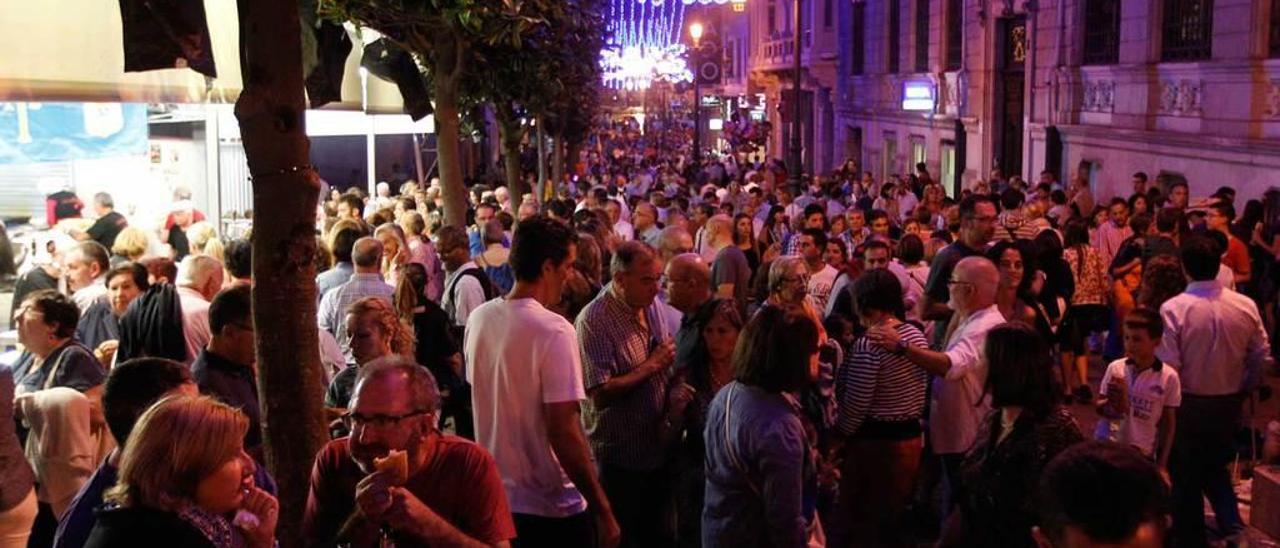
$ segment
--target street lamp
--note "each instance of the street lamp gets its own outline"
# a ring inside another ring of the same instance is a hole
[[[700,43],[704,29],[702,24],[694,21],[690,26],[689,31],[694,47],[689,59],[693,62],[694,106],[695,128],[693,139],[693,145],[692,162],[695,170],[699,169],[701,156],[700,146],[701,136],[701,123],[700,70],[698,60],[700,49]]]

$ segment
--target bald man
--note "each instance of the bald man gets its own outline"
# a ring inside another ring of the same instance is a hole
[[[991,408],[983,394],[987,371],[983,348],[987,333],[994,327],[1005,321],[995,304],[999,275],[995,265],[985,257],[974,256],[960,259],[947,282],[950,290],[948,306],[953,312],[943,352],[905,345],[895,329],[877,327],[869,330],[868,338],[890,351],[898,353],[935,376],[931,393],[930,445],[944,467],[950,493],[955,494],[955,483],[963,455],[974,442],[981,420]]]
[[[667,303],[682,314],[678,329],[675,336],[676,346],[675,368],[679,370],[688,365],[693,356],[701,331],[705,326],[714,307],[710,285],[711,279],[711,269],[700,255],[693,253],[685,253],[673,257],[667,264],[665,271],[665,286]]]
[[[215,258],[205,255],[189,255],[184,258],[179,266],[176,284],[183,321],[183,331],[187,349],[185,364],[191,365],[196,357],[209,341],[212,335],[209,322],[209,311],[210,303],[222,286],[224,276],[222,263]]]
[[[704,226],[704,238],[709,250],[715,253],[712,265],[712,278],[713,292],[717,298],[733,299],[741,316],[746,317],[747,300],[750,290],[751,269],[746,255],[735,243],[733,237],[733,219],[726,215],[721,214],[710,217]]]
[[[367,297],[378,297],[392,303],[394,288],[383,280],[380,269],[383,252],[383,246],[375,237],[362,237],[355,242],[352,249],[352,259],[354,271],[349,280],[325,293],[321,300],[318,315],[318,326],[333,335],[337,340],[349,365],[355,363],[350,348],[350,338],[346,328],[347,309],[353,303]]]

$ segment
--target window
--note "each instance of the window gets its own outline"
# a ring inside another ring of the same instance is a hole
[[[851,34],[851,59],[850,66],[851,74],[856,75],[864,74],[865,66],[865,13],[866,4],[863,2],[853,3],[851,18],[852,25]]]
[[[943,185],[948,197],[954,197],[954,185],[952,184],[956,175],[956,147],[954,141],[944,140],[941,144],[941,166],[939,180]]]
[[[777,34],[777,3],[771,0],[767,5],[767,27],[768,31],[771,36]]]
[[[900,0],[888,0],[887,4],[888,14],[888,23],[887,52],[888,56],[887,63],[887,73],[897,73],[900,68],[900,32],[901,28],[900,19]]]
[[[1270,27],[1269,53],[1271,57],[1280,57],[1280,0],[1271,0]]]
[[[882,181],[887,180],[890,175],[897,174],[897,167],[896,162],[897,158],[897,142],[896,135],[892,133],[886,133],[884,137],[884,150],[882,159],[883,161],[881,177]]]
[[[1083,59],[1084,65],[1097,65],[1116,64],[1118,60],[1120,24],[1120,0],[1087,0],[1085,8],[1085,32]]]
[[[924,137],[914,135],[910,137],[912,151],[911,154],[911,164],[908,170],[914,172],[914,165],[927,162],[926,155],[926,149]]]
[[[916,5],[915,34],[915,72],[923,73],[929,71],[929,37],[930,15],[930,4],[929,0],[917,0]]]
[[[1162,61],[1191,61],[1211,58],[1213,0],[1164,0],[1162,55]]]
[[[946,15],[947,29],[945,33],[946,45],[946,52],[945,71],[955,71],[960,69],[962,65],[963,45],[963,29],[964,15],[963,10],[964,0],[947,0],[947,11]]]

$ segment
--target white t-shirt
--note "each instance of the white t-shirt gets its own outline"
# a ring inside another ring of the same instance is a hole
[[[834,284],[839,273],[839,271],[829,265],[824,263],[823,268],[817,272],[811,274],[809,282],[807,287],[807,291],[812,300],[814,305],[817,310],[826,310],[827,302],[831,297]]]
[[[1181,399],[1181,385],[1177,370],[1167,365],[1162,366],[1158,372],[1152,369],[1135,372],[1135,367],[1128,364],[1128,359],[1120,359],[1112,362],[1103,376],[1099,390],[1099,395],[1106,396],[1109,384],[1113,378],[1123,378],[1127,382],[1130,412],[1126,418],[1118,421],[1101,418],[1094,437],[1131,444],[1148,456],[1155,452],[1159,422],[1166,407],[1179,407]]]
[[[585,399],[581,361],[573,325],[531,298],[512,300],[499,298],[479,306],[470,315],[464,343],[467,379],[472,385],[476,440],[492,454],[499,470],[512,512],[558,518],[577,514],[586,510],[586,503],[558,462],[550,443],[543,407],[545,403],[577,402]]]
[[[1220,267],[1216,279],[1218,281],[1227,289],[1235,290],[1234,273],[1233,269],[1224,264],[1220,263]]]

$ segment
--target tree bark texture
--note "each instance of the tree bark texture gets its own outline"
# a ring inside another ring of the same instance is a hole
[[[262,405],[267,464],[278,484],[281,515],[276,535],[282,547],[300,546],[302,521],[314,457],[327,440],[322,404],[323,396],[316,324],[315,214],[319,190],[318,176],[309,167],[309,143],[305,131],[303,80],[298,3],[285,0],[254,0],[239,2],[244,89],[235,107],[253,183],[254,200],[252,237],[253,305],[257,351],[259,397]]]
[[[562,135],[556,135],[553,139],[553,148],[551,164],[553,187],[563,182],[565,170],[565,152],[564,139]]]
[[[459,92],[460,70],[459,61],[461,44],[455,39],[445,37],[438,43],[437,52],[436,72],[433,76],[436,126],[438,143],[438,160],[444,210],[444,224],[461,228],[466,228],[467,196],[462,177],[459,136],[460,132]]]
[[[514,215],[525,194],[529,192],[525,184],[521,166],[520,146],[524,136],[525,129],[510,106],[496,106],[494,110],[501,132],[500,140],[502,151],[506,184],[511,195],[510,206]]]

